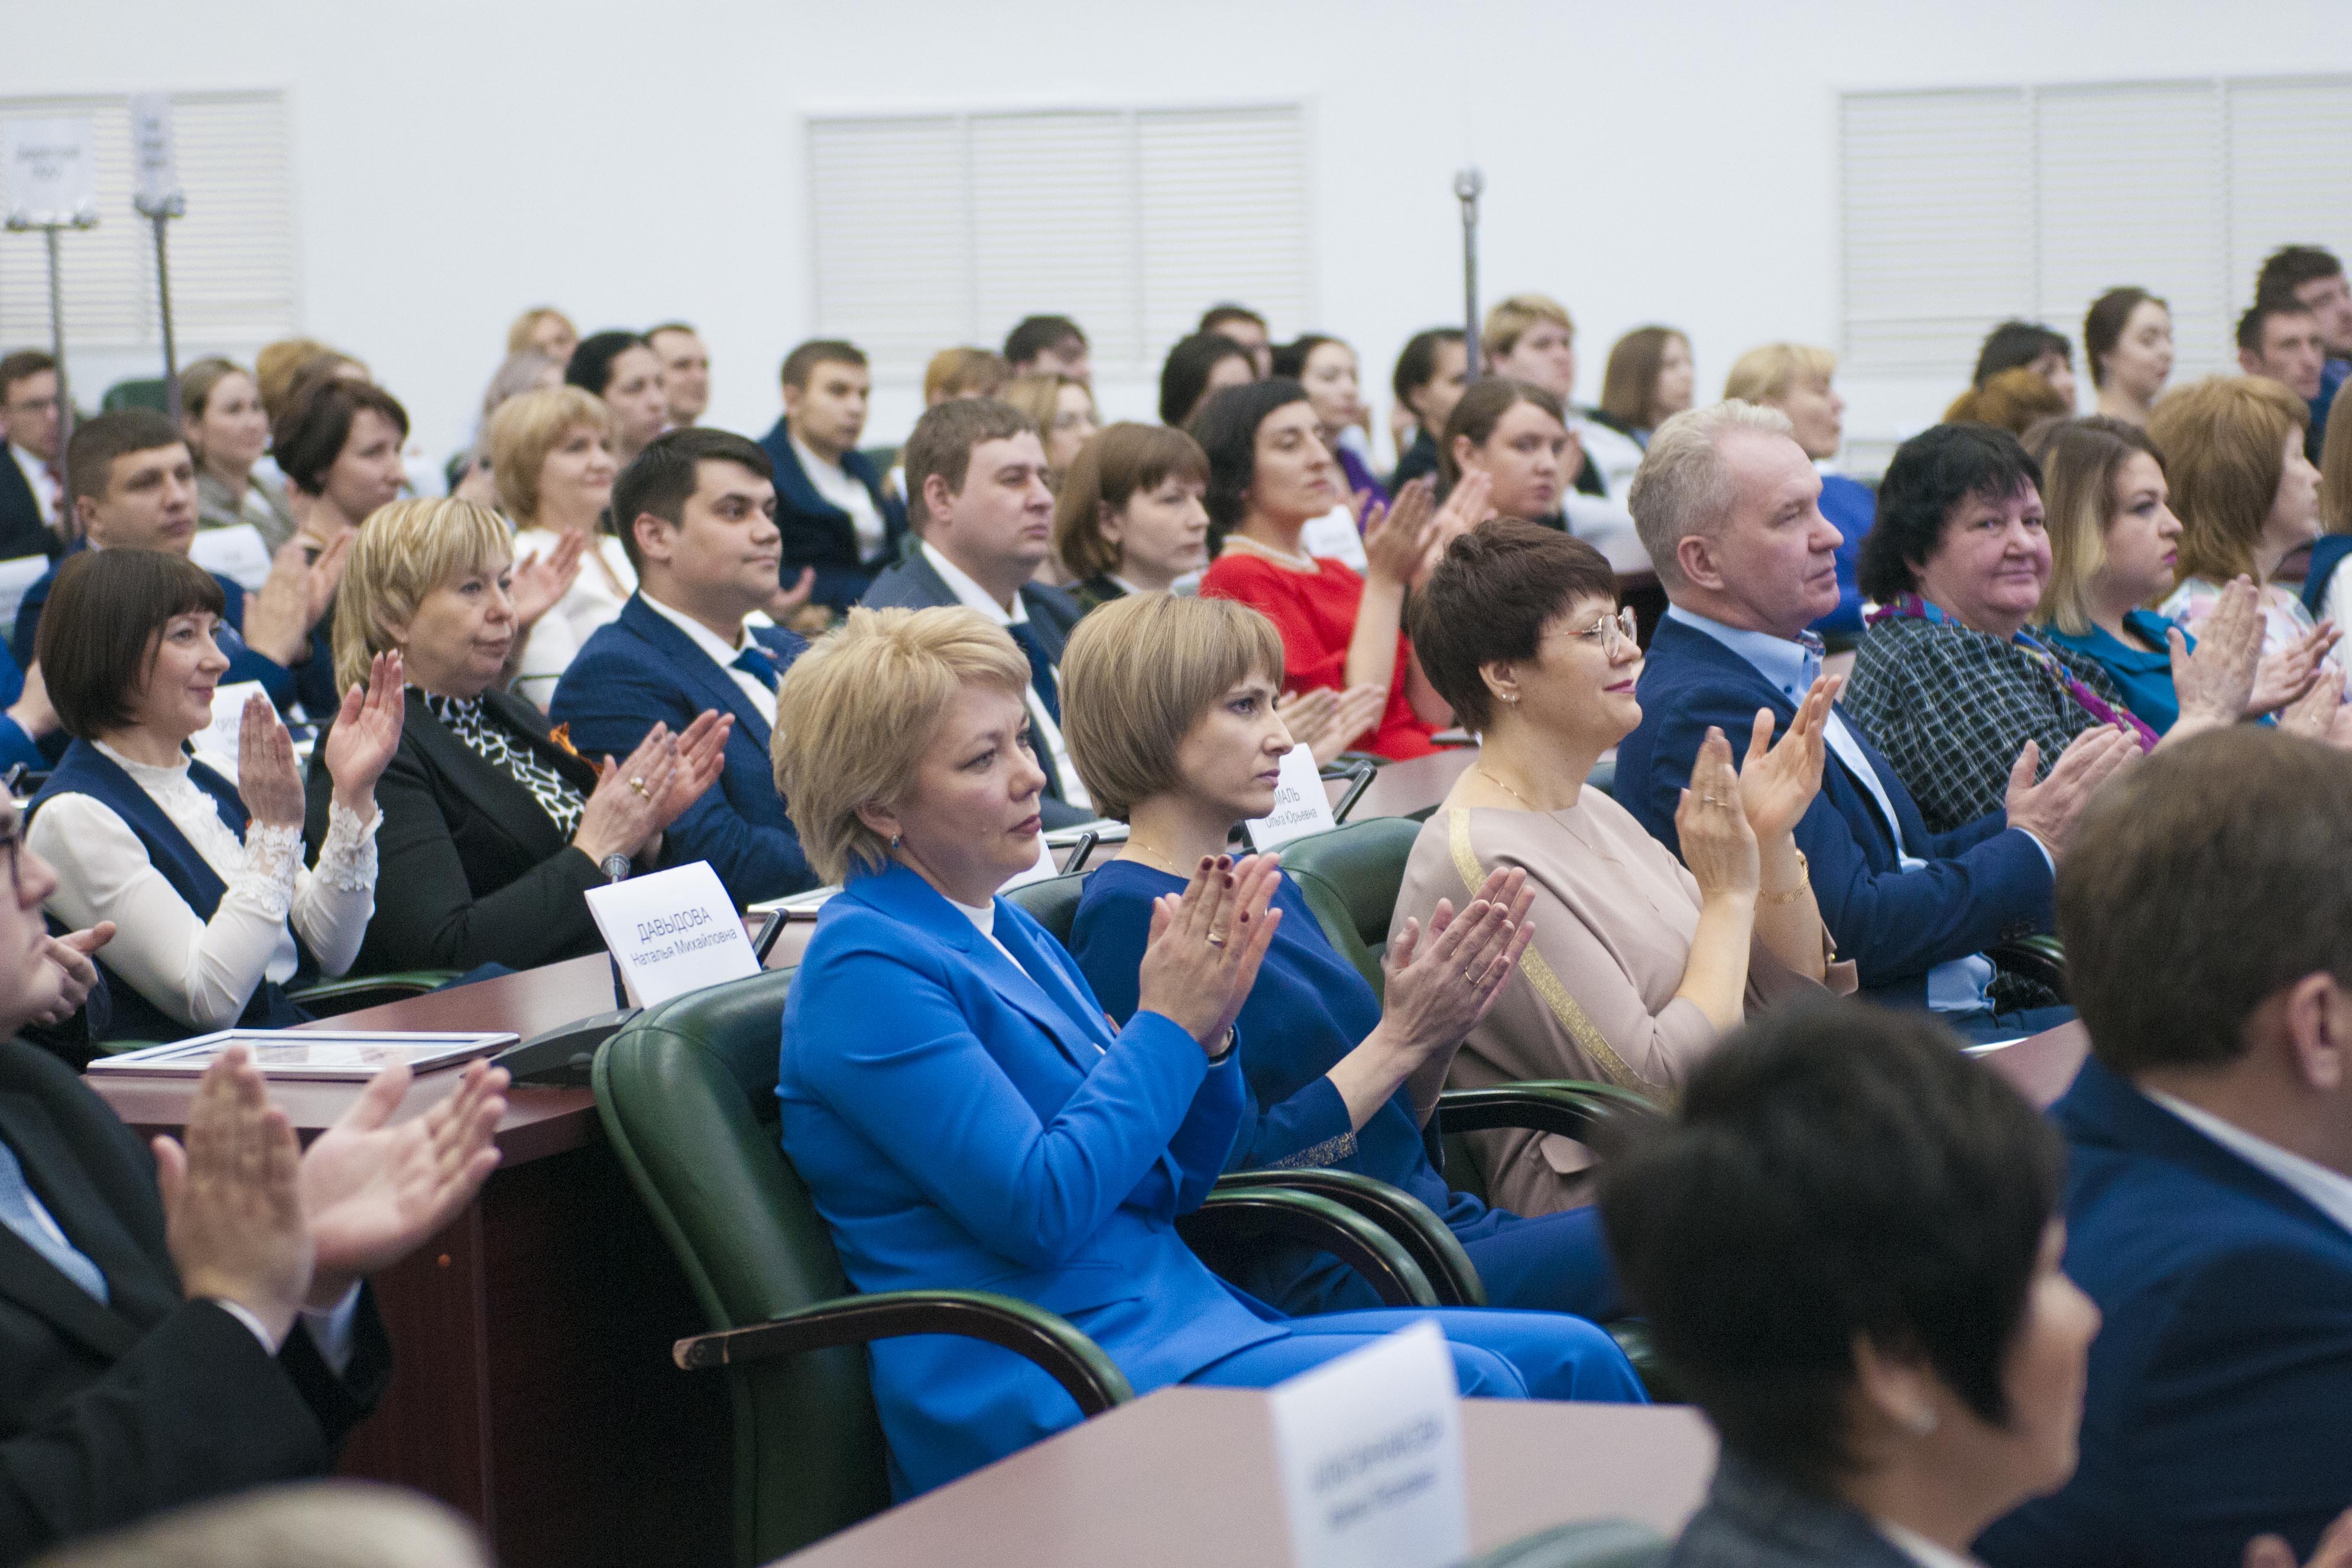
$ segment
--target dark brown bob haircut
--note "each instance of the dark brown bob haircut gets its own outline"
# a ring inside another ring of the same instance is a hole
[[[341,361],[330,361],[302,371],[288,396],[288,407],[272,430],[272,453],[281,471],[297,488],[312,497],[323,493],[327,475],[350,438],[352,425],[361,411],[373,411],[390,422],[404,442],[411,426],[404,407],[390,393],[373,382],[349,379],[338,373]]]
[[[1456,538],[1409,608],[1410,636],[1430,683],[1451,706],[1458,721],[1475,733],[1485,731],[1491,720],[1494,700],[1481,673],[1484,664],[1535,659],[1544,629],[1583,597],[1617,602],[1616,579],[1611,566],[1593,547],[1553,528],[1524,519],[1498,517]]]
[[[67,559],[59,569],[36,637],[36,655],[62,727],[76,738],[90,739],[131,722],[135,696],[153,668],[161,632],[174,616],[204,611],[218,616],[225,612],[225,593],[212,575],[183,555],[131,549],[82,551]]]

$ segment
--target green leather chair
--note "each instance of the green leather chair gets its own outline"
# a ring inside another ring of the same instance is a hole
[[[101,398],[101,412],[111,413],[131,408],[148,409],[160,413],[168,412],[169,383],[159,378],[134,379],[117,382],[108,388]]]
[[[1579,1521],[1542,1530],[1469,1560],[1462,1568],[1657,1568],[1669,1555],[1672,1543],[1649,1527],[1627,1520]]]

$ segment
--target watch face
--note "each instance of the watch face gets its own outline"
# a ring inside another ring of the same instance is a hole
[[[632,868],[631,859],[626,854],[614,854],[601,862],[601,868],[611,881],[616,882],[627,879]]]

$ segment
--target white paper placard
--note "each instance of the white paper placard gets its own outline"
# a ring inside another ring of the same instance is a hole
[[[184,198],[176,168],[171,98],[165,93],[133,94],[129,100],[135,178],[134,204],[139,211],[151,214],[171,209]]]
[[[192,737],[190,744],[203,761],[234,783],[237,781],[241,745],[241,716],[248,696],[258,693],[267,700],[266,689],[258,680],[217,685],[215,691],[210,725]]]
[[[92,120],[89,117],[0,120],[0,164],[5,164],[8,221],[33,225],[89,224],[97,221],[97,174]]]
[[[25,558],[0,561],[0,623],[8,626],[12,637],[14,622],[23,597],[27,589],[48,570],[51,564],[44,555],[35,555]]]
[[[697,862],[586,891],[587,903],[623,977],[628,1004],[638,1008],[653,1006],[687,992],[757,974],[760,968],[734,904],[708,862]]]
[[[267,580],[272,564],[268,547],[257,527],[249,523],[226,527],[199,528],[191,541],[188,557],[205,570],[227,577],[250,592],[257,592]]]
[[[1328,794],[1323,785],[1311,748],[1302,742],[1282,758],[1275,808],[1267,817],[1247,821],[1244,825],[1251,846],[1261,852],[1273,850],[1294,840],[1333,830],[1337,825]]]
[[[1029,868],[1013,877],[999,888],[999,894],[1058,875],[1059,866],[1052,846],[1041,831],[1038,840],[1038,858]]]
[[[1468,1555],[1469,1540],[1458,1385],[1450,1353],[1438,1325],[1426,1320],[1271,1389],[1276,1458],[1288,1519],[1294,1568],[1444,1568]]]
[[[1360,574],[1368,570],[1368,559],[1355,517],[1349,506],[1344,502],[1329,512],[1305,524],[1299,537],[1299,549],[1308,555],[1339,559]]]

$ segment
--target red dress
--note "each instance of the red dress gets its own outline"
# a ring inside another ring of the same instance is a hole
[[[1284,690],[1290,692],[1344,687],[1348,650],[1364,586],[1362,578],[1341,560],[1316,557],[1319,571],[1312,574],[1291,570],[1248,553],[1221,555],[1207,570],[1199,591],[1203,596],[1229,598],[1256,609],[1275,623],[1284,646],[1286,665]],[[1387,705],[1375,727],[1352,747],[1391,760],[1423,756],[1437,750],[1431,738],[1435,727],[1415,716],[1406,692],[1412,644],[1401,631]]]

